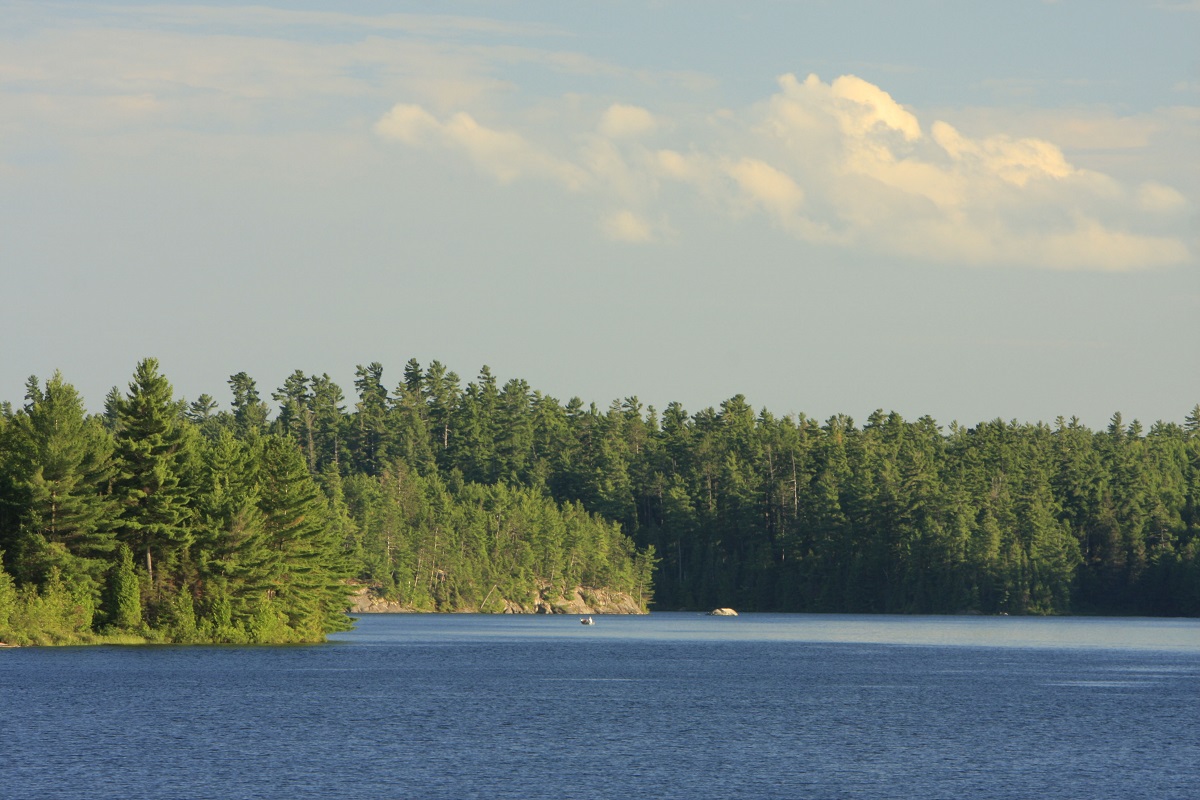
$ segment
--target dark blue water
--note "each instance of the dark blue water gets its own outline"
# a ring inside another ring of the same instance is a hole
[[[747,615],[734,619],[658,613],[642,618],[599,617],[592,628],[565,617],[367,616],[334,643],[311,647],[110,647],[0,650],[0,796],[7,798],[101,797],[124,798],[1054,798],[1200,798],[1200,621],[855,617]]]

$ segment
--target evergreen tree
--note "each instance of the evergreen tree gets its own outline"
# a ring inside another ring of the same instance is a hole
[[[344,405],[345,399],[341,388],[329,378],[328,374],[310,377],[311,396],[310,405],[315,455],[314,472],[320,473],[331,467],[340,472],[343,468],[343,454],[347,422]]]
[[[255,380],[243,371],[231,376],[228,381],[233,397],[232,407],[233,411],[233,421],[240,435],[244,436],[266,429],[269,412],[268,406],[260,399]]]
[[[425,373],[423,396],[428,399],[429,409],[428,414],[430,431],[439,465],[443,470],[450,468],[450,448],[454,414],[461,395],[458,375],[448,370],[437,360],[431,362]]]
[[[429,410],[425,393],[423,376],[418,362],[414,359],[406,364],[403,381],[396,389],[391,411],[392,420],[391,453],[393,459],[398,458],[424,474],[428,474],[438,469],[429,431]]]
[[[138,577],[134,568],[132,552],[128,546],[122,544],[119,548],[119,559],[110,579],[110,615],[113,622],[119,629],[132,630],[140,628],[142,624],[142,608]]]
[[[203,392],[198,398],[187,406],[186,418],[202,433],[203,437],[210,440],[216,437],[224,426],[228,419],[228,414],[216,411],[218,404],[212,396]]]
[[[268,436],[263,441],[260,471],[262,490],[260,505],[264,518],[265,539],[272,554],[271,587],[265,599],[273,601],[286,618],[288,626],[303,641],[321,640],[330,631],[346,629],[349,624],[345,616],[350,590],[346,581],[351,575],[335,530],[328,523],[328,510],[325,498],[309,473],[299,450],[294,443],[280,437]]]
[[[115,407],[117,422],[115,455],[118,471],[114,489],[122,508],[120,538],[144,556],[145,567],[152,591],[156,591],[171,581],[170,569],[178,566],[191,540],[189,496],[182,479],[188,455],[189,437],[181,421],[181,404],[174,400],[171,384],[159,373],[157,359],[147,358],[138,364],[127,395]]]
[[[281,434],[290,438],[300,444],[305,454],[310,472],[316,470],[316,443],[314,427],[315,416],[312,405],[313,395],[310,391],[308,379],[302,370],[295,370],[285,381],[284,385],[271,397],[281,404],[276,419],[276,428]]]
[[[3,450],[9,452],[7,476],[9,507],[17,510],[18,534],[8,544],[21,567],[18,575],[25,581],[45,582],[52,568],[58,569],[65,583],[97,601],[108,559],[114,548],[115,507],[108,497],[112,475],[112,438],[98,421],[86,419],[82,401],[75,389],[56,372],[42,390],[36,377],[29,379],[25,406],[5,428]]]
[[[352,443],[355,459],[355,468],[369,475],[378,475],[388,460],[389,429],[388,424],[388,398],[387,391],[382,382],[383,366],[376,361],[367,366],[357,365],[355,387],[358,393],[359,401],[356,408],[351,429],[353,434]]]
[[[497,408],[499,401],[499,392],[496,378],[485,364],[481,369],[477,382],[468,384],[457,407],[454,424],[458,434],[453,447],[453,462],[468,480],[492,484],[499,474],[496,456]]]
[[[244,627],[257,612],[260,601],[272,587],[274,556],[267,541],[263,514],[259,507],[261,497],[258,470],[262,440],[252,444],[238,439],[229,431],[223,431],[219,438],[205,448],[202,459],[202,476],[192,504],[196,512],[192,546],[197,572],[195,586],[182,587],[211,604],[216,602],[228,608],[228,627]]]

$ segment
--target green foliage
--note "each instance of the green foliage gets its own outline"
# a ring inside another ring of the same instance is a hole
[[[0,576],[0,606],[4,605],[7,593],[8,613],[7,632],[0,626],[0,638],[12,644],[72,644],[89,642],[95,638],[92,629],[94,609],[88,593],[64,581],[56,569],[52,569],[42,589],[28,583],[11,595],[11,584]]]
[[[427,478],[399,463],[377,478],[359,476],[346,483],[347,504],[359,534],[355,547],[362,565],[361,580],[379,585],[391,598],[419,610],[498,610],[501,599],[525,602],[537,596],[540,589],[553,586],[564,591],[580,585],[622,591],[640,599],[649,597],[654,560],[651,553],[635,555],[632,543],[615,524],[585,510],[577,503],[560,504],[533,488],[465,483],[453,490],[435,475]]]
[[[139,363],[126,393],[113,389],[100,416],[88,417],[76,391],[57,374],[44,384],[31,377],[23,408],[0,407],[0,548],[8,554],[0,574],[0,635],[17,642],[96,641],[106,635],[154,641],[311,642],[344,627],[353,578],[416,610],[499,610],[558,592],[623,592],[658,607],[919,613],[1124,613],[1200,615],[1200,405],[1180,424],[1126,422],[1118,413],[1101,432],[1059,418],[1053,426],[996,420],[944,430],[928,417],[913,421],[877,410],[861,427],[843,414],[818,421],[754,410],[741,394],[691,415],[675,402],[659,413],[630,396],[602,410],[575,397],[564,405],[515,378],[502,382],[485,366],[466,387],[440,363],[407,362],[394,393],[385,388],[381,363],[357,367],[353,409],[330,378],[295,370],[272,396],[280,405],[274,421],[247,373],[232,375],[233,408],[221,412],[208,394],[189,404],[177,399],[154,358]]]
[[[270,558],[268,565],[269,587],[262,600],[279,600],[279,608],[289,627],[301,641],[321,640],[327,632],[349,627],[344,612],[349,604],[349,568],[336,527],[329,524],[328,501],[309,472],[301,453],[292,441],[277,436],[264,438],[260,459],[260,472],[264,537]]]
[[[116,507],[107,494],[113,473],[111,436],[96,419],[86,419],[82,402],[74,388],[57,373],[42,388],[36,377],[28,380],[25,407],[12,418],[0,438],[0,451],[8,455],[0,464],[7,508],[12,518],[6,534],[0,535],[0,544],[12,552],[18,580],[43,584],[54,568],[70,583],[88,588],[93,594],[90,601],[93,605],[115,543]]]
[[[0,550],[0,642],[4,641],[10,630],[10,622],[16,609],[17,601],[17,591],[15,583],[10,575],[4,570],[3,559],[4,553]]]
[[[171,610],[169,632],[172,641],[180,643],[190,643],[199,640],[199,632],[193,597],[190,590],[185,588],[178,592],[171,604]]]
[[[112,623],[118,628],[129,631],[139,629],[142,625],[142,614],[141,591],[137,574],[134,568],[132,553],[127,545],[122,544],[119,548],[119,560],[114,569],[110,581],[110,603]]]
[[[113,486],[122,510],[120,539],[143,556],[152,593],[168,591],[169,573],[177,567],[191,539],[191,507],[184,475],[190,454],[187,449],[194,440],[194,429],[185,428],[182,404],[174,400],[172,387],[165,377],[159,374],[156,359],[146,359],[138,364],[126,397],[115,402],[117,478]],[[157,574],[154,561],[159,561]]]

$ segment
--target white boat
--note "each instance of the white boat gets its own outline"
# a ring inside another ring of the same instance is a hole
[[[580,617],[580,623],[584,625],[593,625],[594,621],[591,616]]]

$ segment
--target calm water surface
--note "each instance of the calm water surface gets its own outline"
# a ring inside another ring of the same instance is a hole
[[[1200,620],[974,618],[758,615],[724,618],[662,612],[648,617],[598,617],[590,628],[571,617],[369,615],[328,645],[308,647],[115,647],[0,650],[0,796],[7,798],[318,798],[1200,798]]]

